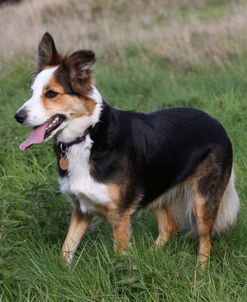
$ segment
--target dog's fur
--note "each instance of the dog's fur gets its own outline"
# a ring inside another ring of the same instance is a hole
[[[211,249],[211,235],[225,230],[235,222],[239,209],[239,201],[234,184],[234,175],[232,167],[232,148],[231,143],[224,129],[219,122],[202,111],[186,108],[165,109],[147,114],[115,110],[105,102],[94,85],[90,69],[95,60],[94,53],[90,51],[79,51],[65,57],[58,54],[52,38],[47,32],[40,41],[37,74],[32,85],[33,95],[16,113],[23,116],[22,123],[38,127],[56,114],[62,115],[65,119],[58,128],[54,130],[48,138],[54,137],[54,148],[59,161],[60,157],[59,142],[69,143],[79,137],[90,127],[90,130],[84,141],[69,146],[67,156],[69,163],[68,170],[64,171],[58,166],[60,187],[62,192],[68,195],[72,200],[73,210],[69,230],[62,249],[62,257],[70,263],[75,250],[94,215],[103,215],[112,226],[114,241],[114,250],[120,252],[128,249],[130,217],[133,213],[142,209],[149,209],[157,218],[159,233],[156,243],[157,247],[163,246],[177,230],[186,229],[199,237],[199,254],[198,259],[200,267],[203,271]],[[56,91],[56,96],[47,98],[47,91]]]

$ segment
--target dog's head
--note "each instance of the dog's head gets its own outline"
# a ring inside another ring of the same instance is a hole
[[[58,53],[53,39],[48,32],[41,39],[38,50],[38,63],[36,76],[31,87],[32,93],[31,97],[16,113],[15,117],[18,122],[24,125],[28,125],[32,127],[32,131],[27,139],[20,145],[20,149],[25,150],[33,144],[42,142],[56,136],[60,141],[68,142],[83,134],[83,131],[88,127],[96,123],[99,117],[102,100],[94,85],[90,69],[95,60],[95,56],[93,52],[89,50],[81,50],[67,56],[63,57]]]

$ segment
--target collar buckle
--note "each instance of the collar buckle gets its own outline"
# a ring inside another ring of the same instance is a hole
[[[76,138],[72,141],[68,143],[58,142],[59,148],[61,152],[61,154],[65,154],[65,156],[68,152],[68,148],[75,144],[78,144],[84,141],[85,140],[87,135],[91,132],[92,128],[92,126],[91,126],[85,130],[82,136]]]
[[[68,151],[68,146],[61,142],[60,144],[59,142],[59,148],[61,152],[61,156],[64,157],[67,155]]]

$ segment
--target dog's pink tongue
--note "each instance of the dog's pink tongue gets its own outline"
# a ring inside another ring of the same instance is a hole
[[[34,128],[33,128],[31,132],[27,138],[23,143],[19,145],[19,149],[23,151],[30,147],[31,145],[35,144],[39,144],[43,142],[44,141],[45,131],[47,127],[48,123],[46,123],[38,127]]]

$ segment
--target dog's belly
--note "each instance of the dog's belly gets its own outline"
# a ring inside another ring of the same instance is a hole
[[[194,195],[192,190],[190,186],[186,185],[185,183],[181,183],[172,188],[161,195],[150,203],[147,208],[152,211],[156,208],[161,208],[167,206],[169,207],[176,222],[180,230],[187,229],[191,229],[195,222],[194,215]]]
[[[68,153],[69,167],[66,175],[59,178],[60,188],[61,192],[79,201],[81,210],[83,212],[87,212],[94,211],[96,206],[108,203],[110,199],[107,185],[99,183],[92,178],[90,174],[90,167],[88,162],[89,158],[90,146],[90,141],[83,144],[79,144],[71,147]]]

